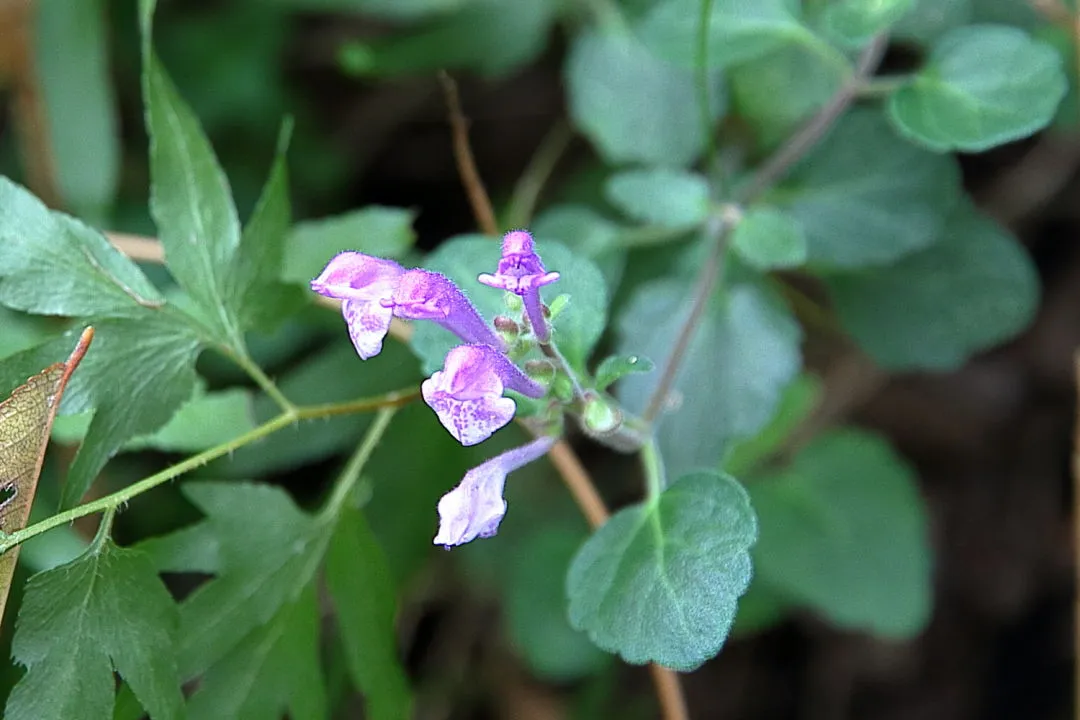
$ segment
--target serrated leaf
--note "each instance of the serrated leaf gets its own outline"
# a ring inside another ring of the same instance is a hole
[[[893,370],[929,369],[944,370],[960,367],[971,355],[1013,337],[1030,323],[1038,306],[1039,288],[1037,271],[1014,237],[964,202],[951,214],[938,244],[887,267],[827,279],[834,306],[842,324],[879,364]]]
[[[755,130],[759,145],[767,148],[778,144],[790,135],[799,123],[826,104],[848,78],[852,70],[849,61],[839,50],[812,33],[803,33],[797,42],[780,45],[765,55],[743,61],[727,70],[732,90],[732,99],[739,116]]]
[[[931,601],[931,557],[926,514],[915,485],[913,473],[881,437],[854,430],[840,430],[818,437],[797,456],[789,469],[751,484],[751,495],[760,520],[760,539],[754,553],[757,572],[769,585],[820,612],[840,626],[864,629],[890,637],[909,637],[920,631],[929,618]]]
[[[825,9],[824,22],[831,33],[848,43],[857,45],[866,41],[876,34],[885,30],[898,21],[914,8],[917,0],[840,0],[830,3]]]
[[[407,678],[401,664],[395,632],[396,607],[395,586],[383,552],[362,514],[356,510],[347,508],[342,511],[328,548],[326,562],[326,582],[335,606],[348,668],[354,684],[365,696],[368,717],[374,720],[396,720],[409,717],[411,704]]]
[[[853,110],[841,120],[827,138],[793,171],[788,186],[775,192],[776,204],[785,208],[802,225],[808,244],[808,263],[819,267],[846,268],[886,264],[938,241],[946,217],[959,197],[959,172],[955,159],[914,147],[894,134],[882,114],[869,110]]]
[[[570,624],[586,632],[599,647],[618,654],[633,665],[654,662],[677,670],[690,671],[719,653],[735,618],[737,598],[747,589],[752,572],[749,550],[757,538],[757,523],[746,492],[733,478],[714,472],[703,472],[685,476],[666,489],[656,500],[620,510],[581,547],[570,568],[567,579]]]
[[[576,125],[594,144],[605,159],[612,164],[636,162],[662,166],[687,166],[704,150],[707,128],[703,125],[692,71],[670,65],[656,57],[634,37],[627,34],[608,34],[586,31],[574,39],[564,70],[570,115]],[[714,79],[712,97],[715,105],[711,110],[714,117],[721,115],[721,88],[718,79]]]
[[[187,598],[181,607],[178,663],[183,677],[189,678],[199,674],[226,658],[253,630],[272,621],[282,608],[296,601],[317,570],[330,533],[311,516],[299,510],[283,490],[271,486],[242,483],[199,482],[183,485],[183,491],[207,516],[206,522],[218,541],[220,572],[217,577],[199,588]]]
[[[283,280],[302,284],[306,287],[311,280],[319,275],[329,260],[341,251],[354,250],[385,258],[401,258],[415,241],[415,233],[411,227],[417,213],[411,210],[379,206],[370,206],[341,215],[297,223],[287,238],[282,274]]]
[[[571,627],[567,619],[565,577],[571,561],[584,539],[584,533],[569,532],[563,528],[541,530],[517,546],[505,585],[506,621],[511,642],[538,677],[555,682],[568,682],[592,674],[607,664],[609,657],[592,644],[584,633]]]
[[[798,373],[801,363],[799,327],[785,306],[755,284],[738,284],[712,299],[688,348],[672,391],[674,408],[660,416],[657,433],[662,453],[672,476],[700,467],[715,467],[729,442],[755,434],[770,420],[785,387]],[[673,279],[646,285],[631,299],[619,321],[619,352],[640,353],[655,359],[662,368],[690,308],[689,283]],[[659,378],[655,374],[624,377],[617,393],[630,412],[642,412]]]
[[[35,4],[34,13],[36,71],[43,97],[49,149],[61,195],[66,205],[82,216],[101,221],[114,201],[119,178],[120,152],[119,132],[114,94],[109,77],[108,50],[104,3],[99,0],[90,0],[73,4],[62,0],[42,0]]]
[[[560,272],[560,280],[541,289],[542,299],[549,305],[558,295],[569,294],[569,304],[552,320],[554,341],[574,367],[582,368],[605,326],[608,300],[607,288],[602,274],[592,262],[557,243],[539,240],[536,249],[548,270]],[[454,281],[473,302],[483,317],[490,322],[497,314],[507,314],[503,293],[479,284],[475,279],[479,273],[492,271],[499,261],[499,244],[484,236],[458,236],[445,242],[425,259],[424,268],[442,273]],[[456,336],[433,323],[417,323],[410,345],[421,359],[425,375],[441,369],[446,353],[461,342]]]
[[[71,387],[72,403],[80,409],[95,408],[94,416],[72,464],[61,497],[61,507],[70,507],[81,499],[105,463],[131,438],[152,432],[163,426],[192,394],[196,383],[195,363],[203,342],[177,314],[163,311],[149,311],[138,321],[112,320],[96,324],[97,344]]]
[[[320,667],[319,626],[319,611],[315,586],[308,583],[296,599],[285,603],[267,622],[256,627],[243,640],[209,668],[188,704],[188,716],[205,720],[259,720],[281,716],[283,709],[290,708],[289,716],[298,720],[318,720],[328,716],[328,702]]]
[[[754,436],[732,444],[725,454],[722,466],[724,471],[736,477],[742,477],[779,448],[817,406],[823,393],[822,383],[812,375],[802,374],[786,387],[774,414],[770,421]]]
[[[807,256],[807,241],[801,225],[789,214],[777,209],[766,206],[751,208],[737,225],[732,234],[731,247],[747,265],[761,270],[780,269],[796,267],[804,263]]]
[[[949,33],[934,45],[927,64],[910,83],[896,91],[888,101],[889,118],[904,135],[935,150],[959,150],[977,152],[1030,135],[1049,124],[1067,89],[1067,80],[1062,70],[1060,58],[1051,47],[1032,39],[1023,31],[1005,26],[979,25],[960,28]]]
[[[0,491],[4,496],[0,504],[0,530],[9,534],[26,527],[34,499],[52,424],[68,381],[84,356],[93,337],[93,331],[87,328],[66,361],[51,365],[29,379],[0,404]],[[19,545],[0,556],[0,620],[5,609],[19,553]]]
[[[607,199],[629,217],[640,222],[675,228],[693,226],[702,223],[708,215],[710,206],[709,185],[705,178],[695,173],[666,169],[632,170],[613,175],[605,185]]]
[[[281,129],[276,156],[268,178],[252,215],[243,230],[228,283],[225,287],[227,307],[234,310],[241,328],[273,329],[291,312],[303,306],[307,299],[306,293],[280,283],[285,245],[291,222],[291,209],[288,187],[288,176],[285,158],[292,131],[292,121],[286,121]]]
[[[29,670],[11,692],[4,715],[13,720],[111,720],[114,701],[114,669],[127,681],[153,720],[180,717],[183,703],[172,646],[176,637],[176,610],[171,597],[144,554],[117,547],[101,536],[87,552],[69,564],[34,576],[28,583],[13,644],[13,656]]]
[[[799,21],[786,0],[712,0],[707,34],[709,68],[726,67],[757,58],[790,43],[798,42],[810,32]],[[688,68],[697,67],[701,10],[700,0],[664,0],[654,4],[641,21],[638,31],[644,43],[661,57]]]
[[[636,355],[625,355],[617,356],[613,355],[604,359],[598,367],[595,374],[595,387],[599,390],[604,390],[622,377],[632,374],[651,372],[655,367],[655,363],[648,358]]]
[[[146,309],[161,306],[165,300],[133,262],[111,246],[101,234],[69,216],[50,211],[32,194],[4,177],[0,177],[0,287],[0,303],[8,307],[44,315],[116,317],[135,317]]]

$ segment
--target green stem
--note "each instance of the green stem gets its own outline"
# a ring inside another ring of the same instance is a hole
[[[549,341],[545,343],[539,343],[539,347],[542,353],[550,359],[555,361],[567,375],[571,382],[575,401],[582,405],[585,400],[585,394],[584,389],[569,363],[559,350],[555,344]]]
[[[363,470],[397,410],[396,406],[391,405],[382,407],[358,448],[349,460],[335,484],[333,491],[320,514],[320,518],[326,521],[331,521],[337,517],[359,478]]]
[[[197,468],[299,421],[398,406],[405,404],[416,396],[416,390],[399,390],[375,397],[339,403],[296,408],[282,413],[274,418],[233,439],[202,452],[120,490],[93,501],[59,513],[3,537],[0,543],[0,554],[42,533],[93,513],[114,511],[139,495]]]
[[[667,484],[665,471],[655,436],[643,444],[640,451],[646,483],[647,498],[648,502],[655,502],[663,491]]]
[[[112,529],[113,522],[115,515],[116,507],[106,509],[92,542],[87,551],[92,554],[99,552],[106,541],[110,538]]]
[[[258,364],[245,354],[234,352],[230,349],[223,349],[226,354],[253,379],[265,393],[276,403],[283,413],[293,413],[298,409],[278,388],[274,382],[267,376]]]
[[[542,191],[563,154],[569,145],[573,135],[570,125],[564,120],[559,120],[543,139],[514,188],[509,204],[506,226],[510,228],[525,227],[530,223]]]

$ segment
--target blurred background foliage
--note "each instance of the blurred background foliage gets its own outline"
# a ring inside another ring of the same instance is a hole
[[[911,71],[941,33],[964,23],[995,22],[1022,28],[1058,49],[1071,86],[1051,129],[983,155],[958,155],[965,186],[980,209],[1017,234],[1035,260],[1045,290],[1034,327],[1004,347],[967,358],[982,342],[961,338],[935,358],[891,356],[900,373],[888,376],[848,352],[835,327],[801,311],[802,330],[774,317],[774,290],[731,278],[759,315],[745,328],[717,316],[709,352],[734,345],[752,357],[776,339],[756,336],[759,327],[780,324],[784,344],[803,349],[811,375],[780,359],[751,369],[789,383],[774,414],[764,407],[746,423],[767,428],[728,452],[725,467],[737,475],[759,468],[748,486],[761,516],[783,519],[817,501],[787,482],[794,473],[836,503],[828,509],[842,539],[824,548],[796,522],[775,521],[755,551],[760,573],[740,607],[734,641],[685,683],[696,718],[1068,718],[1070,569],[1067,464],[1073,403],[1071,353],[1080,342],[1080,194],[1074,35],[1058,15],[1073,7],[1014,0],[917,0],[894,31],[885,69]],[[693,129],[700,121],[685,47],[667,34],[653,0],[623,0],[616,4],[668,66],[629,50],[605,77],[606,41],[587,37],[583,26],[609,6],[601,0],[172,0],[159,6],[155,42],[164,64],[202,123],[228,176],[242,217],[248,216],[260,192],[284,116],[295,119],[289,162],[295,227],[286,258],[286,279],[304,283],[332,253],[348,247],[413,261],[448,238],[476,229],[455,165],[436,69],[458,77],[479,168],[501,214],[512,219],[530,215],[519,181],[550,173],[533,230],[563,240],[598,263],[614,294],[607,348],[642,352],[671,312],[694,275],[700,252],[676,218],[634,217],[634,188],[607,184],[616,167],[633,159],[680,166],[697,155]],[[513,427],[479,450],[457,447],[423,406],[400,412],[365,472],[366,510],[401,593],[400,639],[422,718],[646,718],[655,713],[642,669],[619,665],[567,625],[562,579],[588,529],[544,461],[515,475],[507,490],[513,516],[497,537],[446,555],[431,549],[435,502],[466,468],[523,438]],[[133,0],[0,2],[0,172],[23,183],[49,203],[106,230],[149,236],[147,140],[142,118],[137,3]],[[732,42],[709,109],[736,151],[760,158],[838,88],[847,61],[842,38],[812,34],[763,55]],[[249,337],[253,355],[290,396],[316,402],[369,395],[420,380],[420,363],[399,343],[361,366],[343,339],[340,317],[312,305],[271,333]],[[230,364],[207,354],[200,359],[201,393],[169,426],[113,460],[93,490],[104,494],[267,418],[274,410]],[[256,478],[287,487],[302,505],[316,499],[372,418],[358,415],[305,425],[197,471],[202,478]],[[136,499],[116,524],[120,543],[135,543],[190,524],[199,514],[174,486]],[[569,128],[590,134],[585,106],[612,86],[656,93],[651,106],[608,108],[626,128],[592,147]],[[584,458],[614,507],[634,499],[639,491],[633,460],[583,445]],[[52,567],[78,553],[93,529],[80,525],[35,539],[23,550],[21,573]],[[87,419],[59,418],[35,513],[45,514]],[[821,406],[831,424],[850,420],[892,440],[849,429],[820,433],[784,466],[758,468]],[[831,284],[836,309],[857,337],[862,303],[911,275]],[[9,355],[56,331],[58,323],[0,309],[0,355]],[[330,634],[325,654],[332,701],[342,717],[358,717],[341,650]],[[930,203],[951,192],[945,161],[920,180]],[[654,147],[636,131],[657,107],[672,131]],[[685,451],[670,460],[694,465],[698,438],[676,425],[667,440]],[[852,143],[892,142],[881,119],[863,123]],[[806,0],[803,10],[815,28],[827,27],[825,0]],[[932,546],[893,557],[883,536]],[[804,575],[816,555],[834,558],[833,575]],[[909,492],[916,477],[930,528],[928,540],[919,533],[921,502]],[[170,584],[182,597],[200,578],[176,575]],[[863,322],[869,350],[894,351]],[[160,266],[145,263],[154,281],[170,282]],[[690,374],[710,372],[708,352]],[[8,688],[19,672],[5,669]]]

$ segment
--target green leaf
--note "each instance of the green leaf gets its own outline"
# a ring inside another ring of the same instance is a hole
[[[80,409],[95,408],[94,416],[72,465],[61,498],[61,507],[71,507],[81,499],[105,463],[131,438],[152,432],[163,426],[192,394],[196,384],[195,361],[202,347],[200,338],[173,312],[146,311],[145,317],[137,321],[113,320],[96,323],[95,344],[70,384],[69,400]]]
[[[541,289],[541,297],[549,306],[558,295],[569,294],[569,304],[553,320],[553,338],[562,352],[575,368],[582,369],[605,326],[608,300],[606,284],[599,270],[592,262],[557,243],[538,240],[535,247],[548,270],[560,272],[560,280]],[[507,313],[503,293],[479,284],[476,280],[477,274],[493,270],[499,259],[499,244],[487,236],[458,236],[445,242],[425,259],[424,268],[442,273],[453,280],[474,303],[483,317],[490,321],[497,315]],[[433,323],[418,323],[415,328],[411,344],[414,351],[420,357],[425,375],[441,369],[446,353],[461,342],[456,336]]]
[[[717,654],[725,641],[735,616],[737,599],[748,587],[752,572],[749,550],[757,538],[757,523],[746,492],[734,479],[718,473],[700,472],[681,478],[653,501],[620,510],[584,544],[573,561],[567,577],[570,623],[587,633],[597,645],[636,665],[652,661],[677,670],[690,671]]]
[[[834,306],[843,325],[879,364],[893,370],[927,369],[944,370],[960,367],[971,355],[1015,336],[1031,322],[1038,306],[1039,290],[1037,271],[1014,237],[964,202],[952,213],[938,244],[887,267],[850,275],[826,278]]]
[[[241,230],[228,182],[194,113],[182,99],[150,47],[150,8],[144,12],[143,88],[147,131],[150,137],[151,211],[165,252],[167,266],[180,285],[202,306],[220,341],[238,348],[241,344],[234,308],[230,307],[228,285],[232,281],[234,256],[240,244]]]
[[[540,530],[515,547],[514,560],[510,567],[504,591],[506,595],[506,621],[511,642],[539,678],[555,682],[569,682],[594,673],[607,663],[609,657],[594,646],[583,633],[571,627],[567,619],[565,584],[566,573],[572,559],[584,539],[584,533],[571,532],[563,528]]]
[[[628,355],[616,356],[612,355],[604,359],[596,370],[595,388],[599,390],[605,389],[621,378],[630,374],[651,372],[656,365],[648,358],[635,355]]]
[[[576,125],[594,144],[602,156],[611,164],[636,162],[664,166],[686,166],[693,162],[704,148],[707,129],[703,126],[693,72],[670,65],[656,57],[634,37],[624,34],[608,34],[586,31],[574,39],[564,71],[570,115]],[[719,82],[715,78],[711,83],[715,91],[709,94],[715,101],[710,113],[715,117],[721,115]]]
[[[101,222],[114,201],[118,184],[121,153],[115,99],[109,76],[105,5],[101,0],[91,0],[74,4],[61,0],[42,0],[34,6],[35,52],[36,69],[43,98],[49,149],[60,193],[65,205],[75,210],[79,215]]]
[[[0,176],[0,277],[0,303],[11,308],[46,315],[117,317],[133,317],[141,315],[145,308],[160,307],[165,299],[134,264],[109,244],[101,234],[69,216],[53,212],[26,190],[5,178]]]
[[[288,176],[285,157],[292,131],[292,121],[286,121],[282,126],[276,156],[268,178],[252,215],[243,231],[228,283],[225,287],[227,307],[234,310],[242,328],[272,328],[292,311],[302,306],[307,299],[305,292],[284,285],[280,281],[285,244],[291,222],[291,209],[288,187]]]
[[[411,703],[407,678],[401,664],[395,630],[396,606],[395,585],[384,555],[365,518],[359,511],[347,508],[341,514],[329,545],[326,561],[326,581],[335,607],[348,668],[355,685],[365,695],[367,710],[366,717],[376,720],[395,720],[409,717]]]
[[[892,35],[899,40],[913,42],[923,45],[931,43],[950,30],[970,22],[972,14],[972,0],[915,0],[914,7],[894,26]]]
[[[770,420],[785,388],[800,370],[800,329],[786,307],[755,284],[738,284],[712,299],[689,346],[673,388],[672,409],[662,416],[657,431],[662,454],[673,476],[695,468],[716,466],[729,442],[755,434]],[[648,284],[636,293],[619,319],[619,352],[640,353],[657,360],[661,367],[666,363],[677,334],[690,310],[689,283],[675,279]],[[658,381],[657,373],[624,377],[617,394],[631,412],[642,412]]]
[[[868,40],[874,35],[887,29],[902,18],[915,7],[917,0],[840,0],[831,3],[826,7],[824,15],[825,25],[832,34],[851,44],[857,45]]]
[[[305,288],[311,280],[318,276],[332,257],[342,251],[355,250],[385,258],[401,258],[416,240],[412,226],[416,213],[411,210],[378,206],[369,206],[343,215],[297,223],[286,241],[282,280],[303,284]]]
[[[119,672],[154,720],[180,717],[184,708],[173,650],[177,627],[176,608],[169,594],[144,554],[119,548],[101,536],[87,552],[69,564],[34,576],[27,585],[12,650],[17,661],[29,669],[11,692],[4,715],[12,720],[36,720],[111,719],[115,689],[113,671]]]
[[[767,148],[778,144],[788,137],[798,124],[826,104],[852,73],[850,62],[839,50],[815,35],[805,33],[799,36],[799,42],[785,44],[760,57],[754,57],[730,68],[728,74],[732,89],[733,103],[738,114],[757,134],[759,145]]]
[[[779,448],[819,404],[823,391],[822,383],[812,375],[802,374],[786,387],[774,414],[770,421],[754,436],[733,444],[728,448],[723,461],[723,470],[736,477],[743,477]]]
[[[626,266],[626,255],[621,250],[619,235],[623,228],[589,207],[583,205],[565,204],[548,208],[535,218],[531,226],[532,232],[537,241],[546,244],[551,241],[557,241],[565,245],[575,253],[593,260],[602,272],[609,288],[617,288]]]
[[[283,632],[292,623],[278,615],[283,609],[296,602],[313,577],[322,559],[329,537],[328,528],[297,508],[285,492],[275,487],[242,483],[188,482],[182,490],[207,516],[205,522],[217,540],[220,571],[216,578],[201,586],[187,598],[181,606],[179,664],[181,674],[186,680],[222,663],[244,662],[237,648],[267,624],[275,625],[278,632]],[[254,651],[260,644],[256,642],[248,646]],[[244,687],[237,687],[235,692],[244,693]]]
[[[150,447],[168,452],[194,453],[214,447],[255,428],[255,423],[252,411],[252,397],[249,390],[238,388],[231,388],[226,390],[198,395],[182,405],[165,425],[150,436],[134,440],[125,447],[131,448]]]
[[[612,176],[605,187],[607,199],[629,217],[640,222],[675,228],[698,225],[708,217],[710,203],[708,183],[704,177],[695,173],[666,169],[624,171]]]
[[[807,239],[809,263],[819,267],[848,268],[886,264],[939,240],[945,219],[959,196],[959,172],[955,159],[916,148],[895,135],[881,114],[868,110],[854,110],[841,120],[827,138],[793,171],[788,187],[775,192],[773,198],[801,223]]]
[[[1051,47],[1032,39],[1021,30],[1004,26],[980,25],[960,28],[949,33],[934,45],[927,64],[910,83],[896,91],[888,101],[889,118],[904,135],[935,150],[959,150],[977,152],[1030,135],[1049,124],[1067,89],[1067,80],[1062,70],[1060,58]]]
[[[801,225],[789,214],[774,208],[764,206],[750,209],[732,232],[731,247],[745,263],[760,270],[780,269],[797,267],[806,261],[807,251],[807,241]]]
[[[839,626],[869,630],[890,637],[909,637],[921,631],[930,615],[932,580],[927,518],[911,471],[882,438],[863,432],[843,429],[818,437],[797,456],[789,469],[751,484],[751,495],[760,519],[760,539],[754,553],[757,572],[768,585],[824,614]]]
[[[535,59],[544,49],[557,9],[554,0],[533,0],[527,3],[511,2],[504,0],[472,0],[466,3],[459,2],[455,12],[446,15],[420,30],[373,44],[355,43],[344,46],[341,57],[344,69],[355,74],[387,76],[430,73],[434,70],[452,68],[472,68],[491,78],[503,76]]]
[[[797,42],[810,33],[792,12],[790,3],[785,0],[712,0],[708,31],[708,63],[711,68],[726,67],[760,57],[788,44]],[[639,33],[644,43],[660,57],[688,68],[696,68],[701,10],[700,0],[663,0],[654,4],[640,24]]]
[[[188,702],[188,716],[205,720],[260,720],[281,716],[284,708],[289,707],[289,716],[298,720],[316,720],[328,717],[328,702],[320,667],[319,626],[320,617],[315,585],[307,584],[297,599],[286,603],[265,623],[255,628],[237,645],[208,669],[197,690]]]

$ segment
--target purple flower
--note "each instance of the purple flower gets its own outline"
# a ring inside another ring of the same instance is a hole
[[[477,277],[482,284],[501,289],[519,295],[522,299],[528,317],[536,338],[541,342],[548,342],[549,332],[539,294],[539,288],[552,283],[559,279],[559,272],[547,272],[540,258],[535,252],[533,238],[527,231],[516,230],[507,233],[503,238],[502,255],[496,275],[482,274]]]
[[[487,323],[483,320],[475,308],[460,289],[449,279],[441,274],[421,269],[414,269],[406,272],[401,276],[391,302],[394,314],[402,318],[416,320],[431,320],[453,332],[466,342],[489,344],[499,348],[503,348],[503,342]]]
[[[342,313],[348,327],[350,337],[361,359],[371,358],[381,351],[383,340],[390,326],[393,311],[386,304],[393,294],[405,269],[396,262],[366,255],[358,252],[342,252],[332,258],[322,273],[310,283],[312,290],[322,295],[343,300]]]
[[[449,351],[445,359],[443,370],[436,372],[421,384],[422,395],[425,401],[436,413],[443,426],[464,446],[471,446],[484,440],[512,420],[516,409],[515,401],[502,395],[506,388],[536,399],[545,395],[545,388],[528,377],[499,350],[488,345],[476,344],[458,346]]]
[[[495,534],[508,506],[502,495],[507,474],[537,459],[550,450],[556,440],[551,437],[541,437],[534,441],[503,453],[468,471],[460,484],[441,498],[438,504],[440,527],[433,543],[448,548],[464,544],[478,537],[485,538]]]

